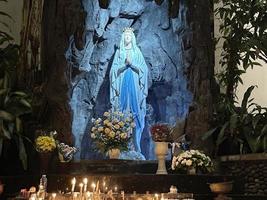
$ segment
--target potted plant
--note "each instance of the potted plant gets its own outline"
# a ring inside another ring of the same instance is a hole
[[[250,86],[244,94],[241,106],[240,107],[233,105],[230,103],[221,102],[217,108],[214,117],[213,123],[217,125],[216,127],[210,130],[203,135],[202,139],[206,139],[211,136],[214,136],[215,139],[216,153],[223,154],[249,153],[251,152],[255,153],[261,151],[266,151],[267,124],[267,120],[266,116],[267,114],[266,109],[254,103],[253,104],[253,99],[249,99],[252,92],[255,86]],[[228,152],[223,151],[223,144],[226,144],[227,141],[227,148],[232,150]],[[235,151],[233,148],[235,145]]]
[[[155,153],[157,157],[158,161],[158,168],[156,173],[159,174],[167,174],[166,166],[165,163],[165,159],[167,155],[168,151],[168,143],[171,142],[172,142],[172,129],[168,124],[164,123],[158,123],[151,126],[150,130],[152,138],[155,143]]]
[[[189,150],[185,151],[176,156],[173,156],[172,162],[172,166],[171,167],[173,171],[178,172],[182,172],[182,173],[186,172],[189,174],[196,174],[197,171],[199,171],[203,173],[207,173],[212,171],[213,169],[213,164],[209,156],[206,155],[198,150]]]
[[[244,153],[253,151],[252,143],[259,144],[259,140],[263,138],[265,133],[265,126],[264,121],[265,115],[261,113],[257,115],[249,111],[251,106],[253,106],[252,100],[247,100],[255,86],[249,87],[244,96],[241,107],[236,106],[236,96],[235,94],[238,84],[243,83],[241,76],[247,69],[261,64],[256,61],[261,60],[267,62],[267,51],[266,46],[267,42],[266,23],[266,1],[249,1],[251,0],[237,1],[226,0],[220,2],[215,10],[215,14],[219,19],[221,23],[219,29],[221,35],[217,41],[222,40],[222,50],[220,62],[221,72],[217,74],[217,78],[222,90],[219,96],[216,100],[214,116],[211,123],[213,128],[203,135],[203,139],[207,139],[212,135],[215,139],[216,153],[223,154],[229,154]],[[213,3],[219,3],[218,0]],[[256,123],[257,120],[260,124]],[[230,149],[230,151],[224,151]]]
[[[37,151],[38,153],[39,151],[40,171],[43,172],[47,172],[49,167],[49,164],[51,160],[53,151],[56,149],[57,145],[56,146],[56,141],[54,137],[54,133],[56,132],[50,132],[50,134],[47,134],[43,133],[43,135],[39,135],[35,140],[35,147]]]
[[[129,147],[129,143],[131,139],[132,135],[132,130],[135,126],[132,116],[130,113],[127,114],[117,111],[113,112],[106,112],[103,114],[103,118],[93,119],[93,126],[91,129],[90,136],[96,145],[98,150],[103,153],[108,153],[109,157],[114,159],[119,157],[121,151],[127,151]]]
[[[17,146],[18,152],[18,156],[22,163],[24,170],[26,170],[28,161],[27,160],[27,156],[26,149],[24,144],[25,140],[31,141],[24,135],[23,128],[23,122],[22,118],[27,114],[31,113],[31,99],[30,95],[16,88],[16,71],[19,59],[19,54],[20,48],[18,44],[14,44],[14,39],[6,32],[1,30],[0,33],[0,156],[8,152],[3,151],[5,145],[7,146],[12,143],[9,141],[13,140]],[[9,15],[4,12],[0,12],[0,16],[4,18],[5,17],[12,19]],[[3,24],[8,27],[7,23],[0,21]]]

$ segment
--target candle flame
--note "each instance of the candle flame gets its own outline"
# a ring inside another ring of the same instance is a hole
[[[73,186],[74,185],[76,184],[76,178],[74,177],[71,182]]]
[[[56,197],[56,193],[52,193],[52,197],[55,198]]]
[[[83,181],[84,184],[87,184],[88,183],[88,179],[86,178],[84,178]]]

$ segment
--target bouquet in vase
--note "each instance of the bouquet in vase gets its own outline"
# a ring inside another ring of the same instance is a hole
[[[100,152],[105,153],[110,150],[113,149],[118,149],[121,151],[127,151],[132,134],[132,130],[135,126],[132,115],[129,113],[126,114],[118,111],[114,111],[116,112],[106,112],[104,113],[102,118],[94,119],[93,120],[93,126],[91,129],[90,135],[92,139],[96,145],[97,148]]]
[[[171,165],[172,170],[173,170],[177,172],[185,172],[193,168],[197,171],[199,170],[200,171],[203,173],[211,172],[213,169],[213,164],[209,156],[206,155],[198,150],[188,150],[181,153],[177,156],[173,156],[172,163],[172,167]]]

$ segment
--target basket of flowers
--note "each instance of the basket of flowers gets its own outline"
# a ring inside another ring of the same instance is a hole
[[[117,111],[113,112],[105,112],[102,118],[93,119],[93,125],[91,129],[90,136],[94,142],[98,150],[103,153],[108,153],[110,158],[118,158],[121,151],[127,151],[129,146],[130,141],[132,136],[132,130],[135,125],[131,113],[124,113]]]
[[[171,167],[173,171],[178,172],[186,172],[190,174],[195,174],[200,171],[200,172],[205,173],[211,172],[213,169],[213,164],[209,156],[206,155],[198,150],[189,150],[185,151],[176,156],[173,156],[172,163]]]

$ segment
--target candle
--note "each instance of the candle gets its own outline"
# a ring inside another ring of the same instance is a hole
[[[52,193],[52,199],[54,200],[56,197],[56,193]]]
[[[91,195],[92,194],[88,191],[87,193],[86,191],[86,196],[89,198]]]
[[[91,185],[93,189],[93,193],[95,191],[96,185],[95,183],[91,183],[93,184]]]
[[[125,194],[124,191],[121,191],[122,200],[126,199],[125,198]]]
[[[79,184],[80,190],[80,196],[82,194],[83,190],[83,185],[85,184],[81,183]]]
[[[155,199],[158,200],[159,195],[157,194],[155,194]]]
[[[76,182],[76,178],[74,177],[71,182],[72,186],[71,191],[73,193],[75,189]]]
[[[83,179],[84,187],[84,192],[87,192],[87,187],[88,179],[86,178]]]
[[[114,187],[114,191],[116,194],[118,189],[117,186]]]

